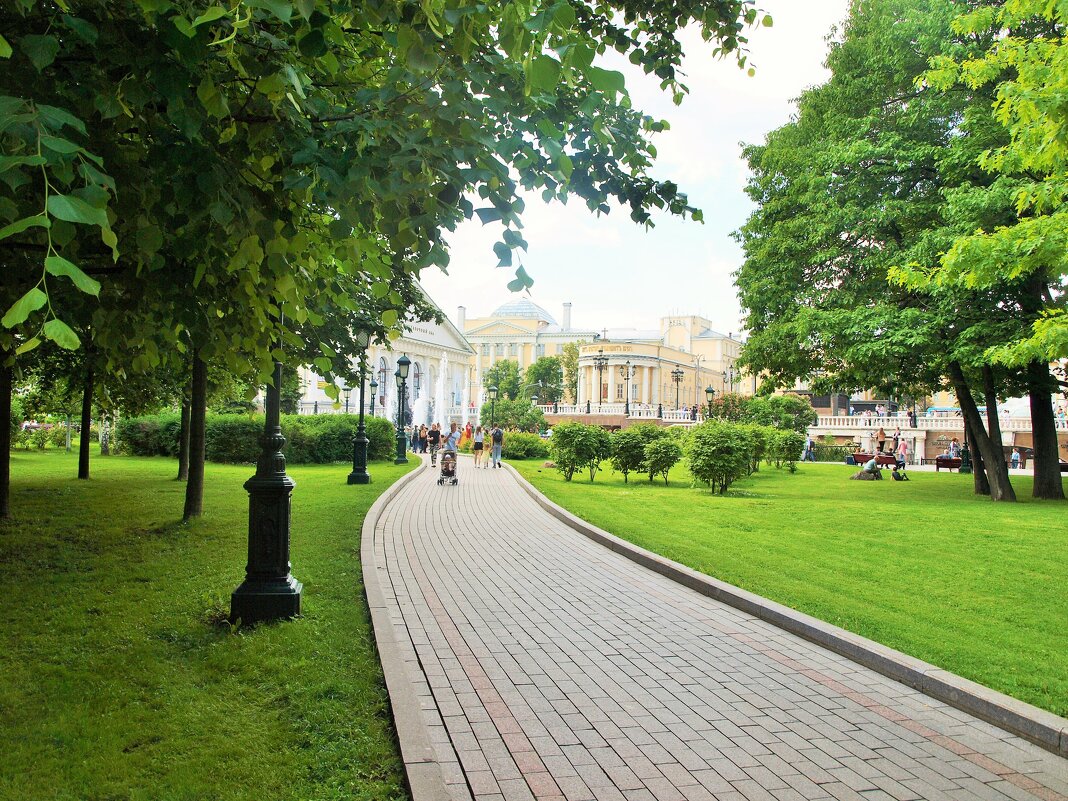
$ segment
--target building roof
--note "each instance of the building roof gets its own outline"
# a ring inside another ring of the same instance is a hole
[[[496,309],[490,316],[496,318],[519,318],[536,319],[555,326],[557,322],[550,314],[541,307],[526,298],[521,298],[504,304]]]

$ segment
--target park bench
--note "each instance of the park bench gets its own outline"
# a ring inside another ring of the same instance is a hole
[[[951,471],[956,468],[958,472],[961,465],[961,459],[957,457],[941,456],[937,456],[935,459],[936,473],[942,468],[945,468]]]
[[[897,464],[896,457],[891,454],[881,453],[874,455],[878,467],[892,467]],[[859,452],[852,454],[855,465],[862,466],[873,458],[873,454],[868,454]]]

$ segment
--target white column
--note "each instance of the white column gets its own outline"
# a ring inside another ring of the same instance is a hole
[[[649,366],[642,366],[643,378],[643,383],[641,397],[641,402],[644,404],[652,404],[652,368]]]
[[[616,381],[618,365],[609,362],[606,368],[607,378],[607,396],[606,403],[616,403]]]
[[[653,387],[653,393],[651,403],[654,407],[662,403],[661,397],[662,379],[662,365],[658,362],[654,370]]]
[[[581,404],[585,402],[585,394],[586,390],[585,385],[585,367],[581,367],[577,369],[577,386],[574,401],[576,405]]]

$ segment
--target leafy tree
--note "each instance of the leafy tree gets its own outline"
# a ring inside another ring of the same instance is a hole
[[[586,342],[567,342],[561,349],[561,353],[559,357],[564,373],[563,388],[563,394],[569,403],[576,403],[578,396],[578,369],[579,347]]]
[[[571,481],[576,470],[585,469],[589,471],[590,481],[592,483],[601,463],[611,455],[611,437],[602,427],[573,422],[563,422],[554,427],[550,443],[550,454],[557,467],[564,475],[566,481]]]
[[[612,445],[611,465],[614,471],[621,472],[624,476],[625,483],[629,482],[629,473],[640,470],[645,460],[645,448],[647,441],[637,429],[637,425],[621,430],[611,435]]]
[[[502,360],[497,362],[484,373],[483,378],[484,387],[496,386],[499,392],[498,403],[502,399],[513,401],[520,397],[520,389],[522,381],[522,371],[516,360]]]
[[[691,473],[695,480],[702,481],[723,494],[734,481],[747,475],[752,460],[753,444],[747,426],[716,420],[711,420],[691,428],[688,445],[687,456]]]
[[[654,475],[662,475],[666,487],[668,484],[668,475],[671,469],[681,460],[683,452],[679,444],[669,437],[663,437],[647,443],[644,448],[644,465],[652,482]]]
[[[550,404],[560,401],[562,397],[561,358],[554,356],[540,357],[523,371],[523,383],[521,395],[527,397],[537,396],[540,404]]]
[[[545,422],[544,413],[529,402],[524,400],[497,400],[495,405],[489,402],[482,405],[480,412],[480,420],[487,425],[492,421],[497,423],[502,429],[516,431],[535,433],[539,432],[544,428]]]
[[[794,431],[778,429],[772,429],[767,431],[766,446],[766,454],[770,461],[774,462],[776,468],[786,467],[792,473],[796,471],[796,463],[804,447],[804,435]]]
[[[951,385],[988,469],[976,473],[976,490],[989,492],[995,501],[1015,498],[1002,457],[995,413],[981,419],[972,396],[975,386],[989,407],[1025,383],[1021,372],[992,367],[984,357],[985,348],[1008,339],[1029,321],[1032,288],[1015,281],[982,290],[964,285],[928,290],[888,281],[892,268],[903,264],[931,264],[960,234],[1011,220],[1013,211],[994,201],[1001,188],[976,164],[980,152],[1005,142],[1005,131],[988,113],[990,97],[974,92],[937,92],[917,84],[934,55],[968,52],[976,41],[953,36],[949,23],[964,4],[955,0],[876,0],[853,3],[842,41],[833,46],[828,59],[832,80],[801,95],[797,120],[769,134],[765,144],[745,149],[753,174],[748,191],[759,207],[738,234],[747,255],[738,276],[740,296],[752,334],[742,351],[744,363],[769,375],[767,386],[785,386],[822,372],[825,386],[875,388],[890,394],[914,395]]]
[[[515,267],[514,291],[532,282],[513,256],[527,246],[519,232],[523,188],[562,200],[575,194],[597,213],[624,203],[634,221],[650,225],[652,208],[701,219],[674,183],[651,179],[652,135],[665,126],[633,108],[621,75],[595,62],[609,47],[656,75],[678,103],[686,90],[675,75],[683,54],[677,35],[692,22],[720,53],[741,53],[744,26],[762,21],[749,0],[641,5],[615,0],[590,7],[545,0],[470,6],[414,5],[400,0],[366,3],[274,0],[231,4],[145,0],[67,4],[15,0],[0,7],[0,148],[0,236],[5,248],[5,281],[0,290],[0,355],[6,368],[45,339],[72,350],[91,338],[109,373],[122,376],[170,365],[190,365],[191,469],[185,515],[200,514],[208,363],[265,379],[282,351],[327,346],[321,357],[335,360],[339,349],[317,339],[323,326],[355,312],[361,286],[386,306],[375,310],[376,332],[384,336],[402,317],[403,288],[421,269],[449,263],[441,232],[472,216],[506,227],[494,250],[501,265]],[[91,316],[74,310],[77,295],[90,299]]]

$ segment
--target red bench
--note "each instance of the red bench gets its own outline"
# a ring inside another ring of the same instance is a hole
[[[961,459],[956,457],[942,456],[937,456],[935,459],[936,473],[942,468],[945,468],[951,471],[956,468],[958,472],[961,465]]]
[[[877,466],[882,467],[892,467],[898,463],[894,455],[884,453],[872,454],[868,454],[859,452],[853,454],[852,457],[856,465],[862,466],[874,457],[876,461]]]

